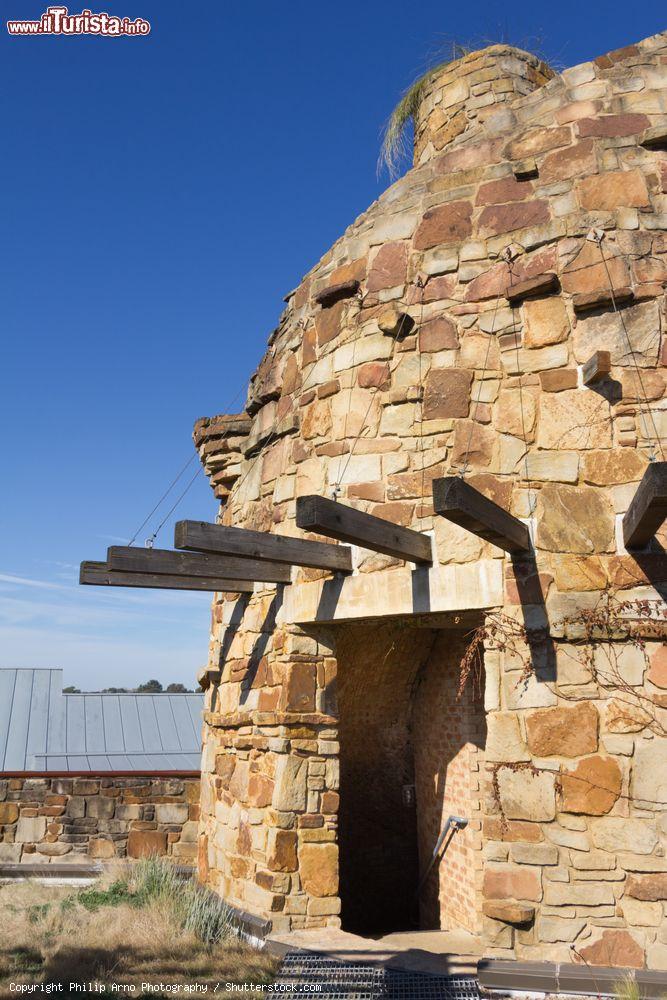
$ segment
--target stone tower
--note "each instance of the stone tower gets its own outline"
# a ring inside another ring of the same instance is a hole
[[[425,85],[415,127],[415,166],[349,227],[293,291],[250,385],[245,412],[199,420],[194,439],[220,504],[220,523],[304,538],[295,521],[296,498],[316,494],[430,535],[434,555],[430,568],[357,546],[351,575],[293,567],[289,585],[256,585],[253,595],[217,594],[213,607],[205,714],[199,861],[201,878],[235,906],[282,930],[332,925],[365,934],[420,927],[459,928],[479,937],[489,955],[570,961],[572,943],[589,963],[667,968],[664,908],[667,897],[667,661],[664,642],[665,532],[637,552],[625,549],[621,522],[651,461],[664,461],[667,240],[667,36],[659,35],[556,75],[528,53],[497,45],[452,63]],[[534,548],[520,559],[434,512],[433,481],[455,474],[531,529]],[[431,852],[449,815],[468,818],[424,880]]]

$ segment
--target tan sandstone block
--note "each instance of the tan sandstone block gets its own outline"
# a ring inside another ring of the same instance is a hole
[[[656,301],[648,301],[623,309],[623,317],[627,336],[614,311],[607,311],[578,320],[573,332],[573,344],[576,361],[581,364],[585,363],[596,350],[606,350],[610,352],[613,366],[630,366],[634,368],[635,362],[641,367],[656,364],[660,345],[660,324],[659,307]],[[589,444],[588,447],[610,447],[608,442],[597,444]]]
[[[539,869],[533,869],[525,867],[501,866],[494,866],[485,870],[483,881],[483,895],[488,900],[502,900],[513,899],[533,901],[539,901],[542,897],[542,889]]]
[[[620,207],[646,207],[650,204],[648,192],[643,175],[640,170],[631,170],[627,171],[615,171],[583,178],[577,186],[582,207],[587,210],[601,210],[608,211]]]
[[[523,741],[520,730],[518,717],[515,712],[495,712],[487,716],[487,735],[485,751],[486,760],[496,762],[508,762],[525,761],[529,759],[530,755]]]
[[[525,335],[524,345],[529,348],[542,347],[561,342],[567,339],[570,331],[569,319],[562,299],[558,296],[525,300],[524,305]]]
[[[528,747],[536,757],[560,756],[575,757],[596,752],[598,745],[598,729],[599,719],[597,709],[588,703],[582,703],[573,707],[558,707],[535,711],[527,717],[526,724]]]
[[[13,802],[0,802],[0,825],[9,825],[15,823],[18,818],[19,812],[17,804]]]
[[[331,843],[304,843],[299,847],[298,856],[300,877],[304,890],[310,895],[318,897],[335,896],[338,890],[338,845]]]
[[[650,665],[647,678],[654,685],[661,688],[667,688],[667,643],[664,643],[654,649],[650,659]]]
[[[626,892],[621,904],[624,916],[628,924],[632,926],[648,926],[655,927],[660,926],[662,922],[663,911],[662,902],[647,902],[631,898]]]
[[[644,801],[650,804],[667,802],[667,740],[658,738],[648,742],[642,742],[636,748],[633,764],[631,790],[634,797],[639,802]]]
[[[128,858],[146,858],[155,855],[165,855],[167,851],[167,835],[165,831],[150,830],[145,831],[133,829],[129,833],[127,849]]]
[[[553,552],[589,554],[610,551],[614,541],[614,511],[606,495],[600,490],[590,487],[575,487],[566,485],[547,483],[539,492],[537,507],[538,528],[537,537],[537,547]]]
[[[502,389],[494,408],[494,426],[500,432],[510,434],[530,441],[535,424],[537,409],[535,395],[524,388],[520,389]]]
[[[627,448],[621,448],[612,450],[595,450],[584,453],[582,461],[582,472],[584,481],[595,485],[608,486],[619,484],[631,483],[640,480],[646,469],[646,461],[639,453]]]
[[[508,819],[535,821],[549,821],[555,818],[555,778],[552,773],[542,772],[535,774],[527,770],[512,771],[508,769],[501,769],[498,774],[498,783],[502,808]]]
[[[577,389],[545,394],[540,401],[540,415],[537,441],[540,448],[565,450],[569,449],[580,450],[611,447],[610,407],[606,399],[594,393],[587,393]]]
[[[591,832],[594,845],[599,848],[614,854],[625,851],[641,854],[651,854],[659,841],[653,826],[639,819],[623,817],[607,817],[591,822]]]
[[[622,788],[622,774],[618,764],[612,757],[593,756],[580,761],[573,770],[563,775],[561,779],[562,793],[562,807],[565,812],[592,815],[602,815],[608,813],[620,796]]]

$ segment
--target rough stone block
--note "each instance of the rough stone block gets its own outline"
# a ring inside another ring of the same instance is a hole
[[[144,858],[156,855],[165,855],[167,852],[167,836],[166,832],[157,830],[149,831],[143,831],[132,829],[128,835],[127,853],[130,858]]]
[[[528,716],[526,722],[528,747],[535,756],[542,757],[558,756],[575,757],[596,752],[598,745],[599,716],[595,707],[586,702],[572,707],[558,707],[537,711]]]
[[[338,890],[338,845],[331,843],[305,843],[300,845],[298,852],[299,873],[304,890],[311,896],[322,897],[335,896]]]
[[[580,761],[575,768],[562,776],[562,807],[565,812],[592,815],[602,815],[608,813],[620,796],[622,788],[622,773],[618,764],[612,757],[593,756]]]
[[[46,829],[47,821],[45,817],[26,817],[21,815],[18,821],[15,834],[15,843],[36,843],[42,840],[46,833]]]
[[[159,824],[182,824],[188,820],[189,811],[187,803],[160,803],[155,806],[156,819]]]
[[[487,718],[486,745],[485,752],[487,761],[502,761],[506,762],[528,760],[530,755],[523,741],[519,727],[519,720],[514,712],[493,712]]]
[[[535,774],[528,770],[513,771],[508,769],[501,768],[498,774],[498,782],[502,807],[508,819],[536,821],[549,821],[555,818],[555,776],[551,773],[543,772]]]
[[[539,869],[530,869],[526,867],[495,866],[485,869],[483,881],[483,894],[486,900],[504,900],[513,899],[539,902],[542,898],[542,889]]]
[[[664,738],[645,743],[641,743],[636,747],[632,776],[632,783],[631,787],[634,798],[639,802],[645,801],[650,804],[667,802],[667,742]]]
[[[651,854],[658,842],[658,837],[652,824],[639,819],[623,817],[607,817],[596,821],[591,824],[592,839],[595,846],[611,853],[627,851],[639,854]]]

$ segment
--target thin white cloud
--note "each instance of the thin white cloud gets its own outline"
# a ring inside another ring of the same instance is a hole
[[[15,584],[20,586],[24,586],[57,590],[69,590],[71,588],[63,584],[59,584],[47,581],[23,577],[12,574],[0,573],[0,582]]]

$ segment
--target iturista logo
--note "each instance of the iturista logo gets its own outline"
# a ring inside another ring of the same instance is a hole
[[[24,20],[7,20],[8,34],[16,36],[64,35],[92,35],[110,37],[124,37],[145,36],[150,34],[151,24],[143,18],[132,19],[109,14],[105,12],[95,13],[88,9],[83,9],[79,14],[70,14],[66,6],[49,6],[38,21]]]

